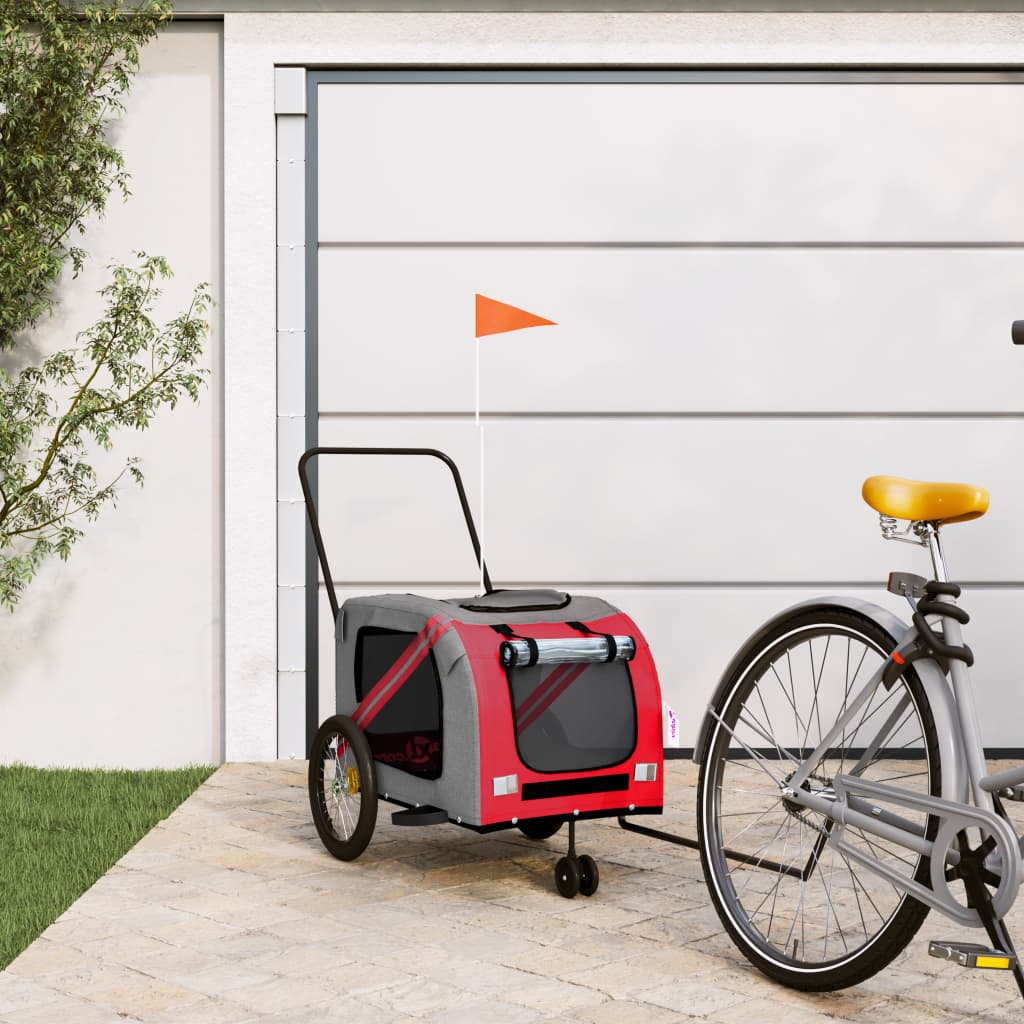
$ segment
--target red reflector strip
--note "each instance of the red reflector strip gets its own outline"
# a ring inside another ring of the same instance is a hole
[[[520,733],[530,727],[587,668],[586,664],[567,666],[569,671],[562,674],[554,686],[548,688],[543,700],[539,703],[535,703],[531,709],[516,722]]]
[[[425,625],[399,657],[391,668],[366,695],[351,717],[364,731],[387,703],[412,675],[437,641],[451,626],[450,621],[442,621],[440,616],[434,616]]]
[[[905,661],[903,657],[895,650],[892,655],[893,661],[900,665],[904,665]]]
[[[556,666],[548,675],[542,678],[538,686],[525,697],[515,710],[517,722],[517,727],[521,727],[522,720],[533,711],[535,706],[542,702],[544,698],[557,684],[561,677],[569,673],[572,666],[568,664],[562,664]]]

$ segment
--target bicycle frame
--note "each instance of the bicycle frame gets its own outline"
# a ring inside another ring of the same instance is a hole
[[[994,840],[1000,863],[1001,882],[991,901],[995,912],[1001,919],[1012,905],[1024,874],[1018,837],[1006,820],[997,813],[992,794],[1024,782],[1024,766],[993,775],[987,772],[968,665],[962,661],[950,661],[948,678],[933,657],[919,658],[913,663],[930,703],[939,739],[943,798],[909,793],[898,786],[861,781],[857,776],[875,755],[911,700],[909,693],[886,718],[852,770],[835,778],[832,793],[805,788],[814,765],[832,749],[874,696],[893,660],[902,665],[924,639],[916,626],[893,630],[898,619],[867,603],[841,599],[816,600],[806,605],[830,604],[859,610],[878,620],[880,612],[892,622],[883,623],[899,639],[895,652],[846,704],[843,712],[809,756],[798,756],[775,743],[778,754],[793,761],[797,769],[781,789],[786,800],[822,815],[840,829],[834,841],[843,852],[923,902],[962,923],[978,927],[982,923],[976,910],[964,907],[950,894],[945,877],[946,865],[958,865],[960,858],[953,840],[968,828],[982,829]],[[844,843],[843,830],[851,827],[931,858],[932,884],[930,888],[887,868]],[[946,572],[937,530],[929,526],[923,532],[933,560],[937,581],[946,582]],[[884,802],[934,816],[939,825],[934,837],[929,837],[924,827],[885,807]],[[942,617],[942,636],[947,645],[963,646],[961,624],[951,617]],[[768,773],[770,762],[738,739],[748,755],[759,760]],[[711,710],[710,715],[734,737],[735,733]],[[942,602],[956,604],[953,597],[939,597]]]

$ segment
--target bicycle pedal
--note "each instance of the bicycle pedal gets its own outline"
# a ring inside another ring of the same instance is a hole
[[[995,950],[977,943],[951,941],[929,941],[928,955],[953,962],[963,967],[1002,970],[1013,970],[1016,965],[1016,957],[999,950]]]

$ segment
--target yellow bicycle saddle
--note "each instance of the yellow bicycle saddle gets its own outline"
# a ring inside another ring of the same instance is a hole
[[[901,520],[949,523],[968,521],[984,515],[989,505],[989,493],[984,489],[967,483],[922,482],[890,476],[873,476],[864,481],[862,495],[867,504],[880,513]]]

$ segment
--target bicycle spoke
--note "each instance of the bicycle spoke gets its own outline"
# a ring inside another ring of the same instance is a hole
[[[736,734],[734,730],[726,723],[724,719],[713,711],[709,711],[709,714],[718,721],[721,726],[728,732],[730,736],[736,740],[751,757],[761,765],[765,773],[775,780],[781,787],[782,783],[774,773],[769,770],[766,766],[768,762],[764,758],[759,756],[740,738]]]
[[[782,679],[779,675],[774,663],[769,666],[778,683],[780,690],[794,712],[794,717],[797,735],[803,724],[798,711],[796,703],[795,693],[787,692],[785,685]],[[792,674],[790,670],[790,686],[792,691]]]
[[[746,718],[741,714],[738,719],[738,725],[741,721],[764,739],[773,744],[779,754],[781,759],[787,758],[795,764],[799,766],[802,762],[790,752],[779,746],[779,745],[768,732],[764,731],[752,721]]]
[[[884,922],[886,918],[878,908],[868,889],[863,885],[850,860],[844,853],[843,858],[847,865],[855,891],[858,889],[864,894],[865,898],[870,904],[879,920]],[[858,896],[858,908],[860,908],[860,901]],[[867,928],[865,923],[865,935],[867,935]],[[863,913],[861,910],[861,917],[863,922]]]
[[[873,749],[874,753],[867,763],[868,765],[878,758],[879,750],[884,748],[884,737],[896,737],[903,727],[916,713],[909,699],[909,695],[903,693],[896,707],[891,712],[889,718],[882,726],[874,739],[882,741],[877,744],[873,743],[866,748],[865,753],[851,771],[852,774],[864,759],[868,751]],[[879,712],[885,710],[888,701],[883,701],[861,725],[865,724]],[[893,723],[903,711],[907,704],[911,704],[903,719],[896,724]]]
[[[772,773],[765,771],[758,762],[758,759],[752,756],[750,759],[745,759],[741,760],[737,759],[730,760],[730,767],[739,768],[762,776],[767,774],[776,781],[778,781]],[[754,764],[747,763],[747,760],[755,760]]]
[[[841,853],[841,857],[846,866],[851,882],[863,933],[866,939],[868,936],[867,925],[862,907],[858,890],[858,884],[849,860],[845,855]]]
[[[787,647],[786,654],[786,659],[793,705],[796,723],[796,730],[794,734],[796,736],[800,734],[800,729],[803,725],[801,717],[797,711],[797,701],[791,655],[790,651]]]
[[[750,860],[746,865],[759,868],[763,862],[768,857],[762,856],[771,846],[776,840],[786,823],[785,821],[778,826],[773,836],[753,853],[749,855]],[[743,888],[744,890],[755,876],[755,872],[747,870],[746,877]]]
[[[763,696],[761,692],[760,685],[756,689],[759,702],[764,712],[767,732],[767,736],[776,748],[781,757],[784,753],[778,742],[775,738],[775,731],[772,726],[770,714],[765,704]]]
[[[859,661],[852,677],[849,674],[849,651],[852,644],[852,638],[847,638],[848,651],[847,659],[846,682],[843,701],[840,711],[840,718],[846,713],[852,691],[868,653],[867,646],[862,645],[863,649]],[[845,755],[849,745],[845,728],[841,738],[843,756],[840,768],[842,774],[845,770]]]
[[[775,914],[779,893],[782,887],[783,874],[780,866],[773,891],[773,897],[771,913],[769,918],[768,935],[770,937],[771,929]],[[787,830],[783,849],[783,853],[779,860],[780,865],[784,865],[786,861],[785,855],[788,848],[792,822]]]
[[[755,826],[767,815],[778,809],[774,807],[768,807],[758,815],[754,821],[747,824],[737,833],[729,838],[729,844],[735,844],[738,839],[748,831]],[[758,851],[751,856],[756,856]]]
[[[883,783],[892,782],[915,778],[927,777],[927,771],[920,771],[922,772],[904,773],[888,776],[873,776],[872,781]]]
[[[803,911],[803,906],[806,889],[806,883],[802,881],[798,885],[799,898],[790,929],[782,948],[784,953],[790,949],[793,941],[793,935],[798,917],[801,923],[801,942],[805,939]],[[800,829],[800,851],[799,858],[801,863],[805,863],[804,846],[804,830]],[[795,959],[795,949],[792,957]]]
[[[763,814],[768,812],[750,811],[739,811],[735,812],[731,812],[718,816],[722,819],[737,817],[743,817],[758,814]]]
[[[830,647],[831,640],[831,636],[827,636],[826,641],[825,648],[818,677],[815,683],[813,706],[818,728],[818,743],[820,744],[824,734],[822,729],[819,700],[821,683],[824,673]]]

